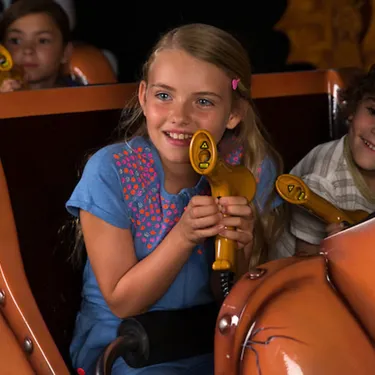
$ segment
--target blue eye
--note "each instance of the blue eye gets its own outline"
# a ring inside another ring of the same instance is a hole
[[[166,93],[160,93],[156,94],[156,97],[162,100],[163,101],[170,99],[170,96]]]
[[[206,99],[198,99],[198,103],[203,106],[212,106],[213,104],[212,102]]]

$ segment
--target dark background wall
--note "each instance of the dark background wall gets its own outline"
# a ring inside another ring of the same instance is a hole
[[[82,40],[112,51],[117,57],[119,64],[119,78],[121,82],[135,82],[139,77],[140,67],[152,46],[163,32],[177,25],[194,22],[208,23],[222,28],[232,33],[241,41],[248,51],[253,65],[253,73],[264,73],[297,70],[305,70],[313,68],[307,64],[302,64],[289,66],[286,62],[289,49],[288,39],[283,33],[275,31],[273,27],[285,11],[287,4],[287,0],[262,1],[252,1],[233,3],[221,2],[210,3],[202,2],[196,3],[188,2],[166,6],[158,1],[158,6],[150,2],[148,7],[147,1],[127,2],[123,0],[116,0],[108,1],[105,7],[99,0],[76,0],[77,14],[77,24],[74,35],[75,39]]]

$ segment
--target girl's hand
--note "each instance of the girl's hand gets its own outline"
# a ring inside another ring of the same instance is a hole
[[[247,199],[244,197],[231,197],[227,196],[219,199],[219,211],[223,214],[223,218],[220,222],[224,227],[220,234],[222,236],[238,242],[237,243],[240,250],[248,245],[252,245],[253,239],[254,219],[251,208],[248,203]],[[228,227],[233,227],[237,230],[229,230]]]
[[[224,227],[224,225],[220,223],[223,217],[219,210],[218,200],[210,196],[194,196],[190,201],[179,221],[174,228],[180,231],[180,235],[186,239],[188,246],[192,248],[196,245],[202,242],[209,237],[217,235]]]
[[[0,86],[0,91],[1,93],[12,92],[21,88],[21,84],[19,81],[12,79],[5,79]]]
[[[340,222],[342,223],[333,223],[326,226],[327,237],[338,233],[343,230],[348,226],[345,222]]]

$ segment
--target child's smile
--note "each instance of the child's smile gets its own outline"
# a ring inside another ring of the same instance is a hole
[[[189,133],[185,133],[176,131],[164,131],[169,143],[175,146],[188,147],[189,147],[191,139],[193,135],[194,134]]]
[[[239,123],[240,118],[232,113],[232,90],[230,78],[220,69],[210,63],[199,60],[185,52],[177,49],[159,51],[149,70],[148,81],[140,84],[139,96],[146,119],[148,135],[160,154],[163,163],[171,163],[172,165],[189,163],[189,147],[192,136],[197,130],[202,129],[209,130],[218,143],[227,128],[233,128]]]
[[[375,145],[364,138],[362,136],[361,138],[363,142],[367,147],[368,148],[373,152],[375,152]]]

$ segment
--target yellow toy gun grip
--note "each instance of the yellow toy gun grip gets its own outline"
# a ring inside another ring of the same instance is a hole
[[[320,218],[328,224],[346,222],[351,225],[352,225],[366,218],[369,214],[365,211],[360,210],[352,211],[343,210],[335,206],[331,203],[314,192],[305,184],[301,178],[290,174],[283,174],[278,177],[276,181],[276,189],[281,197],[286,201],[292,204],[299,205]]]
[[[241,165],[231,166],[219,157],[215,140],[207,130],[199,130],[193,136],[190,145],[189,155],[191,164],[194,170],[199,174],[206,176],[211,188],[212,196],[216,197],[233,196],[243,196],[247,198],[249,203],[253,200],[256,190],[256,182],[252,173],[245,167]],[[236,272],[237,245],[235,241],[217,235],[215,241],[215,261],[212,266],[213,270]],[[230,230],[235,228],[227,228]]]
[[[28,84],[24,79],[24,70],[20,67],[15,65],[11,56],[9,52],[4,46],[0,45],[0,84],[7,79],[13,79],[18,81],[21,83],[21,87],[28,88]]]
[[[4,46],[0,45],[0,72],[7,72],[11,70],[13,66],[13,61],[11,56],[9,52]]]

